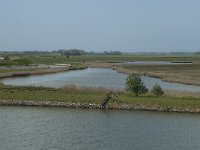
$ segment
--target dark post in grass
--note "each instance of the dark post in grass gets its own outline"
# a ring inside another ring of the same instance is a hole
[[[112,96],[118,96],[113,92],[108,92],[102,102],[100,106],[101,109],[105,109],[109,101],[110,100],[114,97]]]

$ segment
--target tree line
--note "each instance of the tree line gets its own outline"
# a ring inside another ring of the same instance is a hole
[[[71,49],[63,50],[65,49],[60,49],[52,52],[55,53],[67,56],[80,55],[122,55],[122,52],[120,51],[114,51],[116,50],[112,51],[97,52],[92,51],[90,52],[85,51],[85,50],[75,49]]]

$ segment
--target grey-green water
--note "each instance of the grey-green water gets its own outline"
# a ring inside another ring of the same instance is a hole
[[[40,149],[57,150],[105,150],[128,150],[132,149],[156,150],[199,150],[200,144],[200,115],[188,114],[164,113],[145,112],[123,111],[110,111],[90,110],[74,109],[52,108],[26,107],[4,107],[0,106],[0,150],[36,150]]]
[[[30,86],[28,85],[37,86],[41,86],[57,88],[62,87],[68,84],[73,84],[77,86],[96,87],[102,87],[114,89],[124,89],[124,86],[127,75],[125,74],[119,73],[116,71],[110,69],[100,68],[86,68],[88,69],[80,70],[51,74],[42,75],[38,75],[23,77],[21,77],[2,79],[1,82],[7,85],[15,85]],[[200,86],[195,86],[176,83],[173,83],[165,82],[159,79],[155,78],[147,77],[143,76],[142,79],[147,87],[150,89],[156,84],[160,85],[163,89],[167,90],[171,90],[189,92],[200,92]]]

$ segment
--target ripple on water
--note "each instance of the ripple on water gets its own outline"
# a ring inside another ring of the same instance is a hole
[[[200,116],[192,114],[161,113],[147,112],[121,111],[110,111],[90,110],[74,109],[27,107],[0,107],[0,141],[1,149],[17,149],[21,150],[26,149],[71,149],[75,150],[82,149],[103,149],[107,150],[130,149],[143,149],[156,150],[180,149],[184,150],[193,149],[199,149],[200,145],[199,141],[200,139],[200,130],[198,130],[200,125]]]
[[[113,89],[124,89],[124,86],[127,75],[125,74],[119,73],[116,71],[111,69],[105,68],[86,68],[88,69],[74,71],[57,73],[53,74],[39,75],[11,78],[3,79],[0,81],[7,85],[16,85],[27,86],[32,85],[37,86],[41,86],[57,88],[63,87],[68,84],[73,84],[77,86],[94,87],[101,87]],[[147,87],[150,89],[156,84],[159,84],[163,89],[168,90],[178,91],[189,92],[200,92],[200,86],[195,86],[176,83],[173,83],[165,82],[159,79],[150,77],[144,77],[143,75],[142,79]]]

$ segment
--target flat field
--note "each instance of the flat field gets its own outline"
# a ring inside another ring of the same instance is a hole
[[[74,56],[70,56],[69,58],[65,56],[59,56],[61,55],[55,56],[50,55],[46,56],[38,56],[32,55],[34,56],[23,56],[30,61],[35,64],[49,64],[60,63],[79,62],[87,62],[94,61],[111,62],[115,62],[134,61],[174,61],[172,62],[181,61],[194,61],[199,63],[200,61],[200,55],[191,55],[187,56],[183,55],[158,55],[154,56],[144,55],[88,55]]]
[[[121,72],[128,73],[130,74],[131,73],[147,75],[148,76],[160,78],[165,81],[172,82],[182,83],[196,85],[200,85],[200,64],[183,64],[179,65],[122,65],[114,68],[117,70]]]
[[[6,87],[2,88],[1,86],[0,91],[0,99],[5,100],[18,100],[39,101],[54,101],[69,102],[76,103],[89,104],[87,103],[99,104],[101,103],[106,94],[106,92],[98,91],[93,91],[73,89],[74,90],[68,89],[57,89],[38,87]],[[118,97],[114,97],[110,104],[113,105],[123,105],[121,104],[134,105],[134,106],[138,105],[146,107],[168,108],[189,109],[200,109],[200,102],[199,98],[189,97],[180,97],[164,96],[156,97],[158,96],[148,95],[144,95],[137,97],[131,94],[125,93],[117,93]]]

